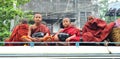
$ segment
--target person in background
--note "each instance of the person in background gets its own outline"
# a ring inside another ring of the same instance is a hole
[[[22,37],[26,36],[25,37],[28,35],[28,30],[29,26],[27,20],[28,19],[24,19],[20,20],[20,23],[14,28],[10,37],[11,38],[6,39],[5,42],[25,42],[24,39],[26,39]],[[22,43],[6,43],[5,46],[21,46],[25,44]]]

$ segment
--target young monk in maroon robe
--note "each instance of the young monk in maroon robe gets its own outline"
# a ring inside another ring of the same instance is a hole
[[[30,38],[25,41],[32,42],[40,42],[44,41],[44,39],[50,35],[50,31],[48,27],[46,25],[42,24],[42,15],[38,13],[37,12],[34,16],[34,19],[33,19],[35,23],[29,27],[28,37]],[[31,36],[35,33],[39,33],[37,32],[41,32],[45,34],[44,37],[36,38]]]
[[[18,25],[14,28],[10,37],[10,38],[5,40],[5,42],[24,42],[24,38],[21,37],[26,36],[28,35],[28,31],[29,25],[28,26],[27,21],[28,20],[24,19],[22,20],[21,20],[19,25]],[[4,44],[7,46],[12,46],[25,45],[21,43],[14,44],[10,43],[12,44]]]
[[[76,27],[72,25],[70,19],[69,18],[65,18],[62,20],[63,28],[64,29],[60,29],[58,33],[57,32],[54,38],[56,41],[60,41],[60,38],[59,40],[58,36],[60,33],[65,33],[69,34],[69,37],[65,39],[65,42],[75,42],[80,41],[80,30]]]
[[[82,32],[83,33],[82,36],[84,42],[100,42],[104,40],[108,35],[112,29],[114,25],[114,22],[112,22],[109,24],[108,24],[104,21],[100,19],[96,18],[93,18],[91,15],[89,18],[88,16],[88,21],[87,22],[84,26]]]

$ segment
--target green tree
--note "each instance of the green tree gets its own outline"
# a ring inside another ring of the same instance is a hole
[[[115,19],[115,16],[105,16],[106,12],[108,11],[108,7],[110,3],[117,2],[120,0],[100,0],[99,3],[99,8],[100,12],[99,10],[100,14],[100,18],[101,18],[108,22],[108,23],[112,21],[115,21],[116,19],[116,18],[120,17],[118,16],[117,15]],[[108,2],[109,2],[109,3],[108,4]]]
[[[18,8],[19,6],[24,4],[30,1],[28,0],[0,0],[0,29],[1,27],[0,32],[0,40],[3,41],[5,41],[3,40],[7,37],[9,37],[10,33],[10,20],[15,18],[17,16],[21,17],[25,14],[24,13],[21,9]]]
[[[99,2],[99,6],[100,18],[107,20],[105,18],[105,15],[108,10],[108,0],[100,0]]]

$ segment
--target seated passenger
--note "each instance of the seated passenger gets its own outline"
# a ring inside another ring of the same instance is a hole
[[[30,38],[25,41],[29,42],[43,42],[44,41],[46,37],[50,36],[50,31],[48,27],[46,25],[42,24],[42,15],[38,13],[37,12],[34,16],[34,20],[33,18],[34,22],[34,24],[29,27],[28,38]]]
[[[88,20],[84,26],[82,30],[82,37],[84,42],[100,42],[106,39],[106,38],[111,31],[114,25],[114,22],[112,22],[109,24],[108,24],[104,21],[98,18],[94,18],[91,16],[87,18],[89,19]]]
[[[54,38],[56,41],[69,42],[79,42],[80,40],[80,30],[76,27],[72,25],[70,19],[68,18],[64,18],[62,21],[62,25],[64,26],[60,26],[63,28],[61,29],[60,29],[58,33],[55,34]]]
[[[28,35],[28,31],[29,25],[28,26],[27,21],[28,20],[25,19],[21,20],[19,25],[18,25],[14,28],[10,37],[11,38],[6,39],[5,42],[24,42],[24,38],[23,37]],[[7,44],[9,43],[4,44],[7,46],[12,46],[23,45],[25,44],[19,43],[14,44],[16,43],[13,44],[9,44],[11,43]]]

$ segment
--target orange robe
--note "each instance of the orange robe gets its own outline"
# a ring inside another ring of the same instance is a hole
[[[14,28],[12,33],[9,39],[7,40],[4,41],[6,42],[23,42],[22,36],[27,36],[28,35],[28,31],[29,25],[27,24],[21,24],[19,25],[18,25]],[[7,45],[22,45],[20,44],[4,44]]]
[[[80,35],[81,37],[80,32],[80,30],[75,27],[71,25],[71,26],[68,27],[63,29],[61,32],[64,33],[66,33],[70,35],[71,36],[75,34],[76,35],[73,39],[72,37],[70,41],[74,42],[79,41],[80,41]]]
[[[84,26],[82,32],[82,37],[84,42],[100,42],[104,40],[108,35],[112,29],[115,23],[113,22],[111,22],[111,23],[107,25],[108,24],[104,21],[100,19],[94,18],[94,19],[90,21],[92,22],[87,22]]]

